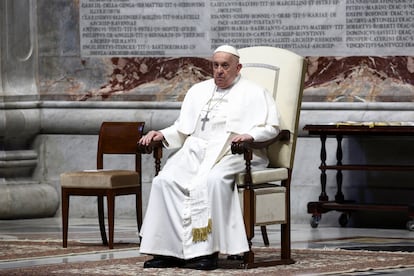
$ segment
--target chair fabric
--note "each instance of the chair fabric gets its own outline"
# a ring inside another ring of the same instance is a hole
[[[102,241],[104,245],[108,245],[111,250],[113,248],[114,234],[115,197],[130,194],[135,195],[136,199],[136,209],[138,232],[142,223],[142,203],[141,180],[141,155],[137,153],[136,146],[143,133],[144,122],[103,122],[100,129],[98,141],[97,160],[97,170],[89,170],[66,172],[60,175],[62,195],[62,204],[63,248],[67,247],[69,211],[69,202],[70,196],[98,196],[98,217]],[[135,170],[117,169],[104,169],[104,154],[122,154],[135,155]],[[108,221],[109,243],[106,235],[104,217],[103,198],[107,197],[107,211]]]
[[[253,184],[257,184],[266,183],[274,181],[278,181],[289,178],[288,177],[288,173],[289,173],[287,168],[266,168],[266,169],[258,171],[252,171],[251,174],[252,178],[252,182]],[[241,185],[246,185],[245,178],[246,173],[240,173],[235,176],[235,178],[236,184],[240,186]]]
[[[254,219],[254,226],[264,226],[272,224],[279,224],[286,223],[286,187],[280,186],[276,186],[270,187],[270,186],[261,188],[259,189],[255,189],[255,195],[254,200],[256,213]],[[239,197],[242,210],[244,207],[244,196]],[[266,237],[263,238],[266,240]]]
[[[61,186],[67,188],[78,188],[85,189],[104,188],[111,189],[125,187],[139,187],[139,175],[137,172],[128,170],[98,170],[92,171],[85,170],[87,171],[78,171],[65,173],[61,175]]]
[[[288,50],[279,48],[261,46],[239,49],[240,57],[240,61],[243,65],[241,72],[243,76],[256,82],[265,87],[272,94],[275,99],[278,110],[280,114],[280,128],[289,130],[291,137],[290,143],[276,143],[268,148],[271,167],[279,167],[292,168],[294,159],[294,152],[297,135],[301,103],[303,92],[304,75],[306,71],[306,67],[304,58]]]

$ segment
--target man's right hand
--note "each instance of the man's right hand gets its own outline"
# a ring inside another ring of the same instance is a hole
[[[147,146],[152,142],[150,141],[160,141],[164,139],[164,137],[162,133],[158,131],[150,130],[146,135],[142,136],[140,140],[139,141],[140,144]]]

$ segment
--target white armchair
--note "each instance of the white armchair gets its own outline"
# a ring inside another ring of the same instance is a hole
[[[236,176],[236,182],[240,192],[245,224],[250,247],[250,251],[244,254],[244,265],[248,268],[252,267],[294,263],[291,257],[291,240],[290,233],[291,229],[290,208],[290,188],[297,136],[298,126],[306,65],[304,58],[290,51],[278,48],[258,46],[240,49],[241,61],[243,65],[241,72],[243,76],[263,86],[273,94],[280,116],[280,133],[274,140],[258,143],[248,143],[232,144],[233,153],[243,154],[246,162],[246,172]],[[262,233],[265,244],[269,245],[265,226],[272,224],[281,224],[281,259],[257,262],[255,260],[251,242],[254,236],[254,226],[261,226]],[[267,147],[270,164],[267,169],[259,171],[250,171],[251,149]]]

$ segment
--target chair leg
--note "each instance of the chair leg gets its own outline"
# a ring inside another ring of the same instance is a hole
[[[287,260],[291,259],[291,247],[290,238],[291,240],[290,233],[290,223],[286,223],[281,225],[281,259],[283,259]]]
[[[283,181],[282,180],[282,185],[286,187],[287,187],[286,192],[286,223],[281,225],[281,259],[284,260],[290,260],[294,262],[291,258],[291,227],[290,206],[290,188],[291,170],[289,170],[289,176],[287,180]]]
[[[261,225],[261,230],[263,241],[265,245],[266,246],[268,247],[270,245],[267,232],[267,229],[265,225],[263,225],[262,227]]]
[[[244,253],[244,264],[245,268],[250,268],[254,267],[254,253],[252,250],[252,240],[254,237],[254,228],[255,214],[254,197],[254,193],[253,189],[249,189],[245,188],[243,192],[243,198],[244,196],[243,202],[244,206],[243,207],[243,213],[247,239],[249,244],[249,251]]]
[[[139,234],[141,228],[142,222],[142,197],[141,193],[137,193],[136,196],[136,216],[137,220],[138,234]]]
[[[61,192],[62,210],[62,227],[63,233],[62,231],[63,241],[63,248],[67,248],[68,230],[68,225],[69,205],[69,196],[66,190],[67,189],[62,188]]]
[[[99,224],[101,236],[102,241],[104,245],[108,245],[108,244],[105,227],[104,216],[104,211],[103,196],[98,196],[98,214]]]
[[[250,244],[250,249],[249,251],[244,253],[244,258],[243,262],[244,268],[253,268],[258,267],[255,264],[254,259],[255,261],[254,253],[251,249],[251,245]]]
[[[114,216],[115,202],[115,198],[114,193],[110,191],[107,195],[108,215],[109,241],[109,249],[113,249],[114,237]]]

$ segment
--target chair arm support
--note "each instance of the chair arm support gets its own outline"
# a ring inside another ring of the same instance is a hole
[[[152,142],[148,145],[143,145],[139,143],[137,143],[137,154],[148,154],[153,153],[153,155],[155,162],[155,174],[158,175],[158,174],[161,169],[161,162],[163,150],[163,145],[162,141],[150,141]]]

